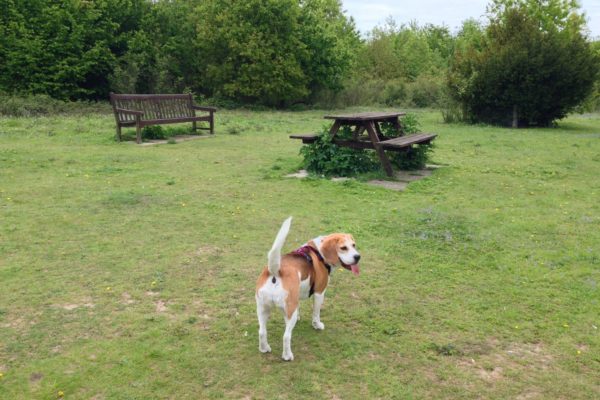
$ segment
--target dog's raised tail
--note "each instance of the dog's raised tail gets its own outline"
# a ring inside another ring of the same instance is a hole
[[[279,276],[279,272],[281,259],[281,250],[283,246],[287,236],[290,229],[292,217],[288,217],[283,223],[275,239],[271,249],[268,254],[268,268],[271,275],[275,276]]]

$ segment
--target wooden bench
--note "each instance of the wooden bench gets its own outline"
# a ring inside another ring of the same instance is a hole
[[[397,151],[403,151],[415,144],[429,144],[438,134],[426,133],[418,133],[394,138],[387,138],[379,143],[384,150]],[[368,149],[374,149],[373,143],[366,138],[362,140],[354,140],[334,139],[332,143],[345,147]],[[290,136],[291,139],[301,139],[303,144],[310,144],[315,142],[319,135],[317,134],[295,134]]]
[[[195,105],[191,94],[120,94],[110,93],[110,100],[116,120],[116,128],[118,140],[121,141],[121,127],[136,127],[136,140],[138,144],[142,142],[141,129],[146,126],[177,123],[192,122],[193,131],[200,129],[209,130],[210,134],[214,134],[214,113],[217,108]],[[199,120],[210,123],[208,128],[197,128],[196,124]],[[200,116],[196,116],[196,110],[209,113]]]

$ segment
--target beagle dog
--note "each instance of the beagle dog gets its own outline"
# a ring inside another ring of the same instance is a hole
[[[324,325],[320,319],[320,311],[331,272],[337,266],[341,266],[353,272],[354,275],[359,275],[359,268],[358,263],[361,258],[352,235],[339,233],[316,237],[295,251],[281,257],[281,250],[290,229],[292,217],[289,217],[282,225],[268,254],[268,265],[264,268],[257,281],[256,290],[256,298],[259,327],[259,351],[264,353],[272,352],[267,340],[267,323],[272,307],[278,307],[284,312],[285,330],[283,337],[283,360],[290,361],[294,358],[291,348],[291,339],[292,331],[299,317],[299,300],[314,296],[312,319],[312,326],[318,330],[324,330]]]

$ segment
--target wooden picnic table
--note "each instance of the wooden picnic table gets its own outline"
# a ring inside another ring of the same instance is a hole
[[[383,167],[388,176],[393,176],[393,171],[385,150],[394,151],[405,151],[412,147],[413,144],[430,143],[437,135],[428,133],[420,133],[404,136],[402,125],[400,119],[406,113],[398,112],[363,112],[363,113],[332,115],[327,115],[323,118],[335,120],[330,130],[333,140],[336,145],[358,149],[375,149]],[[339,130],[346,125],[354,128],[351,139],[336,139],[335,137]],[[302,139],[303,144],[309,144],[314,142],[318,136],[317,134],[303,134],[299,135],[291,135],[290,138],[297,139]],[[385,136],[382,132],[380,124],[389,122],[394,129],[394,136]],[[368,136],[360,136],[366,131]]]
[[[326,119],[331,119],[335,121],[330,129],[330,134],[334,139],[340,128],[347,126],[354,127],[353,136],[352,140],[346,141],[337,144],[344,146],[356,148],[371,148],[375,149],[385,171],[388,176],[393,176],[392,168],[389,160],[383,148],[380,143],[386,140],[381,130],[380,123],[391,123],[397,133],[396,137],[403,135],[402,128],[399,118],[406,114],[401,112],[364,112],[362,113],[349,114],[327,115],[323,117]],[[367,131],[370,142],[358,140],[363,131]]]

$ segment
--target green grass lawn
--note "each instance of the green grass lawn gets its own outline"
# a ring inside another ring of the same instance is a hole
[[[444,125],[438,112],[419,112],[424,131],[439,133],[432,161],[443,166],[429,178],[410,184],[405,192],[394,192],[357,181],[299,180],[282,178],[300,165],[299,144],[287,136],[321,129],[325,111],[292,112],[219,111],[214,138],[147,147],[115,142],[113,115],[11,119],[0,120],[0,399],[56,399],[61,391],[65,399],[300,399],[480,398],[491,399],[588,399],[600,397],[600,115],[571,117],[553,129],[512,130],[482,126]],[[295,362],[281,362],[283,320],[277,313],[271,318],[269,336],[273,354],[259,354],[253,287],[281,222],[291,214],[294,220],[285,250],[292,250],[316,235],[342,230],[354,234],[363,257],[360,278],[345,271],[334,272],[321,316],[327,328],[319,333],[310,326],[310,304],[304,303],[292,340]]]

